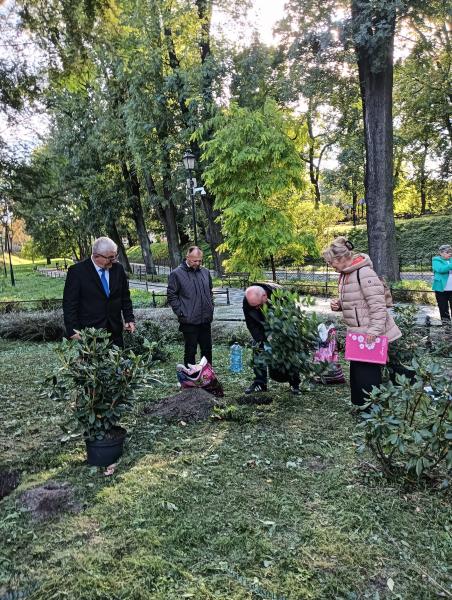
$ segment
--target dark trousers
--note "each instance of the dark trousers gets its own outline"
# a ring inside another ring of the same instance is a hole
[[[185,342],[184,355],[184,363],[186,367],[189,364],[196,364],[196,355],[198,344],[200,348],[201,357],[206,357],[207,361],[212,365],[212,348],[211,325],[210,323],[206,323],[197,325],[189,324],[181,324],[179,328],[183,334]]]
[[[436,299],[440,314],[440,317],[442,321],[450,322],[452,314],[452,291],[447,291],[439,292],[435,292]]]
[[[276,381],[281,382],[289,382],[290,386],[298,387],[301,381],[298,373],[292,374],[283,373],[279,373],[270,369],[270,378]],[[255,377],[254,381],[260,384],[267,385],[268,377],[268,372],[267,368],[261,367],[254,365],[253,369]]]
[[[365,392],[370,392],[373,386],[380,386],[382,382],[382,366],[383,365],[356,361],[350,361],[350,377],[351,399],[352,404],[361,406],[369,402],[369,398]]]

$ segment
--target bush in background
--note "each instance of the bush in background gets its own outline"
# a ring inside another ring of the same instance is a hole
[[[2,316],[0,323],[0,337],[8,339],[13,339],[27,341],[42,341],[46,342],[55,341],[59,341],[63,338],[65,331],[62,310],[55,310],[51,311],[29,312],[12,313]]]
[[[146,320],[137,322],[136,330],[133,334],[129,332],[124,332],[124,346],[126,350],[131,350],[137,355],[147,354],[149,351],[149,345],[153,344],[151,356],[153,361],[159,361],[163,362],[169,359],[169,352],[167,346],[169,340],[165,330],[157,322],[150,320]]]
[[[31,312],[13,312],[3,315],[0,321],[0,338],[13,339],[27,341],[60,341],[65,335],[63,312],[58,310]],[[165,308],[135,309],[137,328],[141,331],[142,323],[148,323],[145,328],[157,327],[162,333],[162,339],[167,343],[172,342],[183,343],[183,337],[179,330],[179,325],[171,309]],[[213,321],[212,326],[212,335],[214,343],[230,344],[234,337],[243,345],[250,339],[250,335],[244,325],[240,322],[233,322]],[[152,329],[152,336],[158,330]]]
[[[20,311],[20,306],[21,306],[19,302],[11,300],[11,301],[0,302],[0,314],[6,314]]]

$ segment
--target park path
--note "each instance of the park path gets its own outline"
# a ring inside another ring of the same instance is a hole
[[[244,294],[243,289],[227,287],[215,287],[215,309],[214,316],[215,320],[228,321],[243,321],[242,303]],[[166,295],[167,285],[163,283],[144,282],[137,279],[131,279],[129,282],[130,288],[134,289],[147,290],[151,295],[153,291],[157,295]],[[418,323],[424,323],[427,316],[429,316],[433,325],[441,325],[437,306],[418,304]],[[305,309],[309,312],[313,312],[333,318],[337,318],[337,313],[333,313],[330,309],[330,300],[322,297],[314,297],[314,305]],[[57,276],[51,274],[51,271],[42,269],[41,273],[48,276]],[[419,276],[419,274],[405,273],[401,278],[409,278],[403,276]],[[313,282],[312,273],[305,273],[307,279]],[[58,271],[58,277],[65,277],[66,271]],[[230,305],[227,304],[226,290],[228,290]],[[326,277],[326,273],[316,273],[320,277]],[[163,270],[167,267],[160,267],[160,274],[164,274]],[[428,277],[430,282],[431,276]]]
[[[230,321],[243,321],[242,305],[244,294],[244,290],[236,288],[228,288],[229,293],[230,305],[226,304],[225,295],[218,295],[215,299],[215,307],[214,316],[215,320]],[[330,299],[319,297],[313,297],[314,305],[303,308],[308,312],[315,312],[322,315],[326,315],[334,319],[338,318],[338,313],[334,313],[330,308]],[[418,317],[418,322],[424,324],[427,316],[429,316],[433,325],[440,325],[441,323],[437,307],[430,305],[421,305],[417,305],[419,310]],[[149,292],[154,291],[159,294],[165,294],[167,286],[164,283],[156,284],[149,283],[148,286]],[[130,280],[130,287],[137,289],[145,289],[145,284],[142,282]],[[219,292],[223,291],[227,288],[215,287],[214,291]]]

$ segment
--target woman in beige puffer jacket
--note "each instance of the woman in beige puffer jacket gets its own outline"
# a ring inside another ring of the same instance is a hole
[[[324,250],[323,255],[325,259],[334,269],[340,273],[339,282],[339,300],[332,300],[331,305],[332,310],[343,312],[344,320],[348,331],[366,333],[366,341],[371,342],[379,335],[386,335],[390,343],[402,336],[386,306],[385,289],[383,284],[374,270],[370,258],[365,254],[353,254],[353,244],[343,237],[339,237],[334,240],[331,245]],[[350,360],[350,375],[351,397],[352,403],[361,407],[365,407],[369,404],[367,394],[375,386],[380,386],[382,379],[381,365]]]

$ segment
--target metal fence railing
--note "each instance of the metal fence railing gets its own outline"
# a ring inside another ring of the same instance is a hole
[[[53,298],[51,299],[20,300],[0,301],[0,315],[3,314],[25,312],[54,310],[62,308],[62,299]],[[137,298],[132,301],[135,308],[155,308],[167,306],[167,295],[163,292],[158,292],[150,290],[148,299]],[[230,305],[230,297],[229,288],[222,290],[213,290],[214,297],[223,299],[223,304]]]

